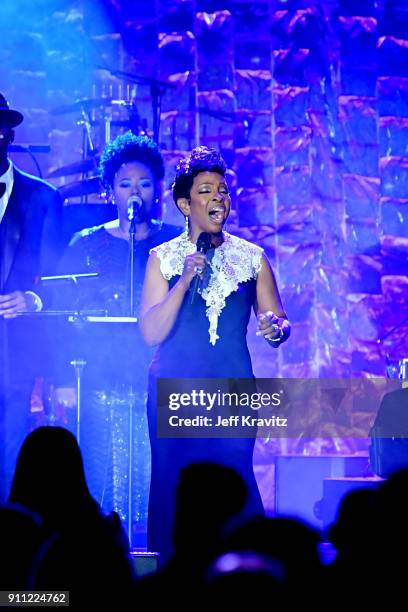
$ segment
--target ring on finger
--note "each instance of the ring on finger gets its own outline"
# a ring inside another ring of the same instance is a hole
[[[266,316],[274,321],[277,321],[278,319],[278,318],[273,311],[268,311],[264,313]]]
[[[198,266],[195,266],[194,271],[197,274],[201,274],[203,271],[202,267]]]
[[[281,335],[280,335],[276,337],[265,336],[265,339],[269,342],[276,343],[280,342],[281,339]]]
[[[283,335],[283,331],[282,330],[278,325],[275,324],[271,326],[273,330],[273,332],[278,332],[278,334],[277,336],[273,336],[270,334],[265,335],[265,337],[268,341],[275,342],[280,341]]]

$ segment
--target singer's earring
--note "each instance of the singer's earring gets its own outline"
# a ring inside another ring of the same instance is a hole
[[[188,235],[189,229],[189,221],[188,216],[185,216],[185,231]]]
[[[104,193],[101,194],[101,197],[105,199],[106,203],[110,205],[114,205],[116,204],[115,202],[113,190],[109,187],[107,187],[104,192]]]

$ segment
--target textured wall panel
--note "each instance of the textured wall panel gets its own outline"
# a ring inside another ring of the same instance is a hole
[[[380,155],[382,157],[392,156],[403,157],[408,157],[408,117],[380,117],[379,124],[379,133]]]

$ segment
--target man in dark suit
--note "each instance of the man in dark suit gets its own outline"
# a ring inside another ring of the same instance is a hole
[[[57,261],[60,249],[60,235],[61,201],[57,190],[42,180],[18,170],[8,157],[8,148],[14,139],[14,128],[23,121],[23,115],[15,110],[11,110],[4,96],[0,94],[0,426],[1,444],[0,485],[0,495],[5,496],[13,473],[16,456],[23,440],[28,431],[30,397],[35,375],[39,374],[38,349],[41,344],[36,322],[29,317],[18,314],[38,311],[43,308],[44,294],[40,284],[40,275],[52,272]]]

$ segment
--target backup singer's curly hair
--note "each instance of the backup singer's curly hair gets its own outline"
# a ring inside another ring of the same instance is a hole
[[[129,131],[124,134],[120,135],[105,147],[100,160],[99,171],[101,178],[105,188],[113,188],[114,178],[119,169],[123,164],[133,162],[139,162],[149,167],[157,183],[162,180],[164,176],[164,162],[157,144],[150,138],[144,135],[135,135]]]
[[[200,172],[208,171],[217,173],[224,177],[227,170],[226,164],[219,152],[214,149],[203,146],[198,146],[192,150],[190,154],[181,160],[177,166],[175,180],[172,187],[173,193],[173,198],[176,204],[179,198],[183,198],[190,199],[190,193],[194,179]]]

